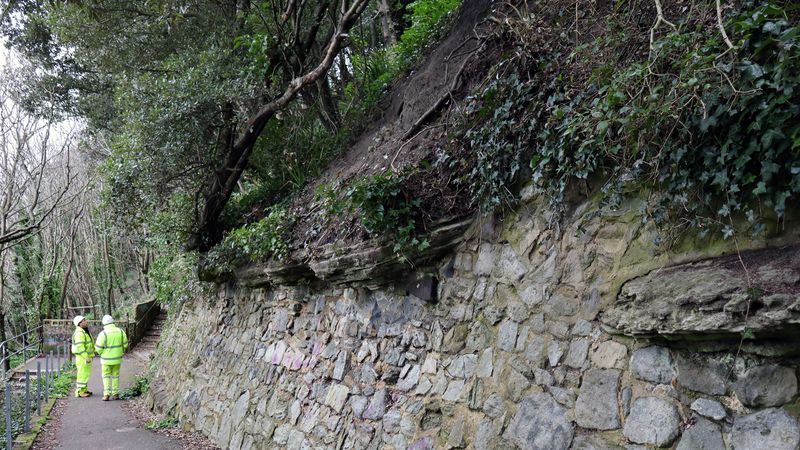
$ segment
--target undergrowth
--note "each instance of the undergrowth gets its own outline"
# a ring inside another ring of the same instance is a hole
[[[474,97],[469,97],[449,132],[451,145],[436,150],[435,164],[455,174],[450,183],[470,193],[473,206],[486,212],[517,201],[516,187],[530,180],[536,193],[548,201],[555,212],[566,212],[569,195],[577,190],[599,200],[600,210],[614,210],[631,196],[645,197],[644,217],[677,233],[690,227],[704,234],[712,230],[727,238],[734,234],[735,223],[749,223],[750,233],[764,233],[767,222],[784,219],[788,204],[800,194],[800,64],[798,6],[790,2],[746,2],[729,11],[720,11],[724,21],[718,23],[715,2],[692,3],[690,9],[668,8],[669,25],[641,26],[655,19],[655,10],[622,1],[595,18],[591,36],[563,31],[567,15],[546,3],[524,10],[512,8],[493,33],[503,42],[506,57],[494,67]],[[345,212],[357,214],[368,235],[392,241],[397,255],[425,249],[429,242],[420,238],[423,225],[420,200],[404,187],[410,176],[387,172],[357,179],[341,189],[322,188],[317,198],[329,219]],[[231,232],[219,249],[257,259],[286,254],[277,238],[292,220],[282,215],[278,221],[267,222]],[[381,83],[394,70],[392,57],[384,55],[363,66],[372,81]],[[368,87],[377,93],[383,85]],[[354,65],[362,64],[354,54]]]
[[[396,255],[403,256],[406,252],[423,251],[429,247],[429,240],[417,238],[417,230],[421,220],[419,209],[421,205],[419,199],[411,197],[402,186],[407,177],[388,171],[386,172],[361,178],[349,186],[344,192],[344,205],[348,210],[358,212],[364,227],[371,236],[389,239],[394,243],[393,250]]]
[[[150,385],[150,379],[146,376],[137,376],[133,384],[129,387],[121,391],[120,396],[121,399],[125,400],[137,397],[142,395],[148,392]]]
[[[149,430],[155,430],[174,427],[178,425],[179,422],[177,418],[169,416],[159,420],[153,420],[149,422],[144,427]]]
[[[401,34],[396,44],[375,46],[373,34],[362,30],[353,30],[348,58],[352,78],[338,93],[336,109],[340,118],[338,126],[333,129],[320,124],[320,113],[317,108],[298,107],[286,112],[277,120],[270,121],[263,135],[270,137],[260,139],[251,159],[251,166],[239,190],[227,204],[223,219],[229,228],[235,228],[263,217],[263,212],[271,205],[285,201],[306,185],[307,181],[321,174],[331,159],[350,143],[381,110],[380,103],[387,93],[387,87],[419,60],[423,52],[445,28],[448,19],[461,4],[461,0],[418,0],[408,5],[410,25]],[[254,46],[253,51],[259,51],[263,41],[255,39],[239,45]]]
[[[735,43],[730,49],[715,24],[714,3],[701,4],[677,22],[678,26],[656,38],[645,58],[597,60],[596,54],[613,54],[630,40],[635,30],[614,24],[614,20],[625,21],[625,11],[609,21],[608,32],[581,46],[562,42],[551,51],[527,55],[540,70],[527,77],[517,75],[520,71],[497,75],[469,108],[461,143],[472,150],[467,158],[454,162],[446,151],[439,161],[471,167],[460,180],[470,186],[477,203],[491,207],[515,198],[507,189],[519,172],[519,166],[527,162],[536,188],[558,211],[564,208],[567,191],[576,185],[590,186],[601,178],[601,204],[614,209],[631,193],[650,192],[646,215],[657,222],[721,231],[726,238],[733,234],[734,216],[746,218],[753,233],[763,232],[765,217],[784,218],[788,200],[800,194],[800,96],[796,87],[800,81],[800,55],[797,4],[747,2],[741,10],[730,15],[723,24]],[[591,66],[591,76],[577,82],[568,74]],[[526,27],[532,19],[522,13],[507,26]],[[522,42],[518,47],[539,48]]]
[[[321,126],[316,109],[300,109],[287,113],[287,117],[270,122],[264,135],[271,138],[261,139],[251,160],[252,168],[238,192],[234,194],[225,209],[223,220],[231,230],[205,257],[204,266],[219,271],[228,271],[241,264],[274,258],[280,260],[287,256],[289,236],[294,219],[282,205],[311,179],[319,175],[333,157],[364,129],[370,118],[376,113],[389,85],[419,60],[423,52],[442,31],[453,12],[461,5],[461,0],[417,0],[409,5],[411,25],[404,30],[395,45],[372,48],[368,36],[355,32],[351,38],[354,51],[349,55],[354,79],[344,87],[338,105],[341,116],[341,126],[334,130]],[[415,229],[420,225],[414,216],[415,200],[403,198],[399,188],[402,178],[389,172],[359,180],[345,190],[345,203],[337,204],[336,208],[362,214],[363,224],[370,235],[393,236],[394,252],[399,255],[410,250],[425,250],[428,241],[417,239]]]

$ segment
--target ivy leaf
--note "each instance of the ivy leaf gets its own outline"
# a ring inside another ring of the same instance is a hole
[[[602,121],[598,123],[597,128],[598,133],[601,137],[605,135],[609,127],[609,123],[606,121]]]
[[[717,125],[718,122],[716,117],[712,115],[709,116],[701,120],[700,125],[700,127],[701,131],[706,132],[710,128],[716,125]]]
[[[725,239],[727,239],[733,236],[735,232],[730,226],[726,225],[722,231],[724,240]]]
[[[764,70],[759,64],[748,61],[745,61],[744,66],[745,69],[753,79],[758,79],[764,76]]]
[[[430,242],[426,239],[419,243],[417,247],[419,251],[423,251],[430,247]]]

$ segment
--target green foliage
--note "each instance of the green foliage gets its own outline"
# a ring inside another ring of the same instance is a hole
[[[293,220],[285,208],[274,206],[266,217],[256,222],[231,231],[225,238],[219,246],[221,251],[239,252],[253,262],[271,257],[279,260],[287,257],[288,247],[286,241],[286,233],[290,229]]]
[[[127,388],[123,390],[120,394],[120,399],[127,400],[136,397],[140,396],[148,392],[150,385],[150,381],[148,377],[144,376],[137,376],[135,379],[134,384]]]
[[[419,211],[420,203],[419,199],[413,198],[403,187],[405,177],[387,171],[376,175],[364,177],[351,184],[345,191],[344,196],[345,208],[351,211],[357,211],[365,228],[370,235],[393,239],[394,243],[393,249],[396,254],[400,255],[407,251],[422,251],[429,247],[428,240],[420,240],[416,237],[417,229],[421,222]]]
[[[53,378],[50,385],[50,398],[63,398],[71,394],[74,388],[75,374],[75,368],[73,362],[67,361],[62,368],[61,375]],[[16,437],[24,432],[24,425],[25,403],[24,391],[12,390],[11,400],[11,424],[12,436]],[[6,437],[6,420],[0,421],[0,435]],[[42,392],[44,392],[45,386],[45,380],[43,376],[37,381],[40,383]],[[31,385],[32,392],[36,393],[36,381],[33,381]],[[0,449],[5,449],[5,438],[0,443]],[[4,395],[4,392],[0,392],[0,395]],[[47,418],[43,418],[39,420],[44,420]]]
[[[155,430],[174,427],[178,425],[179,422],[177,418],[169,416],[159,420],[153,420],[146,424],[145,428],[149,430]]]
[[[386,87],[414,62],[423,50],[443,29],[448,17],[461,4],[460,0],[420,0],[409,5],[411,26],[404,31],[396,45],[392,46],[371,47],[369,39],[355,30],[352,37],[354,50],[349,56],[352,70],[352,80],[346,84],[337,100],[341,123],[335,130],[322,126],[319,121],[320,111],[316,108],[289,108],[280,119],[271,122],[254,152],[245,188],[236,194],[226,207],[225,222],[230,228],[246,222],[270,205],[282,201],[304,186],[308,180],[319,175],[333,157],[364,129],[373,113],[380,112],[378,105],[386,92]],[[265,33],[238,38],[237,44],[255,58],[249,70],[264,74],[270,72],[263,50],[268,47],[271,37]]]
[[[288,234],[293,224],[293,217],[283,206],[273,206],[267,216],[258,221],[230,231],[221,242],[207,253],[204,264],[210,267],[225,271],[233,269],[237,265],[249,262],[262,261],[271,258],[278,260],[284,259],[288,254]]]
[[[534,180],[542,180],[541,190],[560,200],[570,180],[584,180],[601,172],[609,181],[604,187],[605,200],[613,205],[619,203],[627,190],[643,184],[656,184],[664,194],[653,207],[653,215],[658,220],[677,210],[692,217],[691,221],[699,226],[710,224],[701,217],[710,213],[726,237],[734,233],[727,219],[734,213],[744,214],[754,225],[754,232],[760,232],[758,205],[769,206],[778,218],[785,214],[787,198],[800,194],[800,99],[796,87],[800,81],[799,27],[788,25],[786,12],[774,4],[765,4],[744,12],[728,21],[728,29],[738,38],[739,48],[728,52],[717,30],[709,27],[672,32],[655,42],[649,59],[614,72],[608,81],[599,83],[596,91],[570,96],[557,90],[546,99],[548,122],[538,134],[531,162]]]
[[[44,268],[51,263],[44,256],[42,236],[38,235],[33,235],[19,242],[13,249],[13,273],[18,283],[18,298],[13,299],[7,313],[7,318],[10,323],[24,324],[27,329],[36,326],[39,322],[39,317],[56,317],[59,313],[60,304],[59,303],[63,277],[61,266],[57,263],[51,276]]]
[[[172,306],[191,300],[202,291],[202,285],[198,282],[194,271],[197,261],[197,253],[184,253],[176,251],[165,251],[154,259],[149,274],[151,285],[151,289],[156,299],[161,305]]]
[[[465,174],[456,181],[470,190],[473,199],[483,210],[491,210],[514,197],[508,187],[515,179],[519,172],[521,157],[523,150],[537,129],[539,109],[530,107],[535,98],[534,84],[521,81],[515,74],[505,78],[493,79],[478,98],[468,104],[465,121],[472,124],[464,133],[463,139],[468,157],[464,159],[457,159],[444,152],[439,153],[438,164],[444,164]]]
[[[54,378],[50,385],[50,396],[56,398],[63,398],[69,396],[73,391],[76,371],[74,365],[70,360],[62,368],[61,375]]]
[[[750,221],[752,233],[762,232],[764,216],[784,217],[788,200],[800,194],[800,95],[796,87],[800,81],[800,28],[797,24],[797,9],[773,3],[748,3],[745,9],[728,18],[725,25],[737,45],[730,51],[717,28],[688,20],[655,40],[647,57],[597,61],[597,53],[613,54],[630,37],[610,19],[607,32],[590,44],[565,46],[574,50],[567,56],[558,50],[530,55],[540,72],[524,79],[513,74],[495,78],[468,106],[461,143],[470,150],[461,159],[440,150],[438,162],[461,168],[459,182],[470,188],[476,202],[485,207],[496,206],[511,197],[509,190],[523,158],[528,158],[536,192],[551,200],[554,209],[562,209],[568,191],[578,184],[590,186],[602,179],[601,203],[614,209],[631,192],[653,192],[647,202],[647,216],[659,223],[679,221],[700,228],[702,234],[713,228],[731,237],[734,214]],[[591,77],[584,83],[569,70],[582,71],[591,66]],[[697,16],[714,17],[713,4],[705,4]]]
[[[460,6],[462,0],[417,0],[407,6],[411,11],[411,20],[412,25],[405,30],[400,37],[400,41],[397,47],[397,54],[405,61],[412,61],[424,49],[430,44],[431,38],[436,36],[441,32],[443,25],[450,14]]]

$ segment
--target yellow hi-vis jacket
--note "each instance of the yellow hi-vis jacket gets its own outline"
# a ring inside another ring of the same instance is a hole
[[[94,357],[95,353],[94,343],[92,341],[90,336],[87,331],[80,327],[77,326],[72,336],[71,352],[77,357],[88,358],[90,359]]]
[[[95,347],[98,353],[101,357],[101,365],[121,365],[123,355],[128,347],[128,340],[125,332],[114,324],[104,325],[104,329],[98,335]]]

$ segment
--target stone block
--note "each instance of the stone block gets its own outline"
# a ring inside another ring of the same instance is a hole
[[[515,351],[518,329],[518,323],[508,319],[500,324],[497,337],[497,347],[503,350],[511,352]]]
[[[586,339],[578,339],[571,342],[564,362],[567,366],[575,368],[581,368],[585,363],[589,347],[589,341]]]
[[[793,369],[787,367],[775,365],[765,365],[749,369],[734,385],[734,390],[738,398],[746,406],[759,408],[777,406],[790,402],[798,392],[797,378]]]
[[[630,367],[633,376],[638,379],[658,383],[670,383],[676,374],[672,358],[668,349],[663,347],[655,346],[651,346],[635,350],[631,358]]]
[[[338,384],[332,384],[329,388],[325,400],[325,404],[331,407],[335,412],[340,413],[346,402],[350,392],[350,390],[347,386]]]
[[[492,376],[493,368],[493,348],[488,348],[482,352],[480,357],[478,361],[476,374],[478,378],[488,378]]]
[[[378,389],[373,395],[370,400],[368,405],[363,414],[363,418],[371,420],[377,420],[382,419],[386,412],[387,399],[386,398],[387,393],[385,389]]]
[[[447,388],[442,396],[443,401],[455,402],[459,401],[463,396],[465,383],[463,379],[457,380],[452,380],[448,383]]]
[[[721,427],[710,421],[701,417],[695,417],[693,425],[687,428],[683,434],[675,450],[725,450]]]
[[[654,445],[661,447],[666,446],[673,442],[680,433],[680,416],[675,405],[659,398],[653,397],[642,397],[633,402],[629,416],[624,426],[623,434],[634,443]]]
[[[698,398],[691,404],[690,409],[703,416],[711,418],[715,420],[721,420],[727,416],[725,408],[718,402],[714,400],[702,398]]]
[[[627,347],[619,343],[610,340],[600,343],[592,353],[591,358],[592,363],[597,367],[602,368],[612,368],[623,369],[627,360]]]
[[[501,278],[514,282],[518,281],[526,274],[528,270],[510,245],[504,245],[502,249],[496,265],[497,275]]]
[[[479,249],[477,260],[474,267],[475,274],[480,275],[490,275],[494,269],[497,256],[494,252],[493,246],[489,243],[482,243]]]
[[[558,341],[551,341],[548,346],[547,354],[548,360],[550,367],[556,367],[560,360],[563,355],[563,351],[561,347],[561,343]]]
[[[579,395],[575,407],[576,422],[582,427],[591,429],[606,430],[616,429],[620,427],[619,407],[617,401],[617,392],[619,388],[620,371],[612,369],[591,369],[584,373]]]
[[[718,361],[701,358],[699,357],[695,359],[679,354],[676,360],[678,372],[678,383],[682,386],[695,391],[711,395],[723,395],[726,391],[726,385],[727,369],[724,364]]]
[[[567,450],[573,438],[573,428],[567,416],[565,408],[560,405],[548,394],[537,393],[523,399],[504,434],[505,438],[513,442],[522,450]]]
[[[397,383],[396,388],[402,391],[408,391],[414,388],[417,384],[419,380],[421,371],[420,365],[413,365],[408,371],[402,379]]]
[[[488,417],[493,418],[498,418],[502,416],[506,412],[505,403],[502,397],[496,393],[492,393],[484,402],[482,410]]]
[[[759,450],[763,449],[778,450],[796,450],[800,445],[800,429],[796,419],[781,409],[770,408],[753,414],[737,417],[734,421],[731,431],[730,438],[731,447],[737,450]]]

